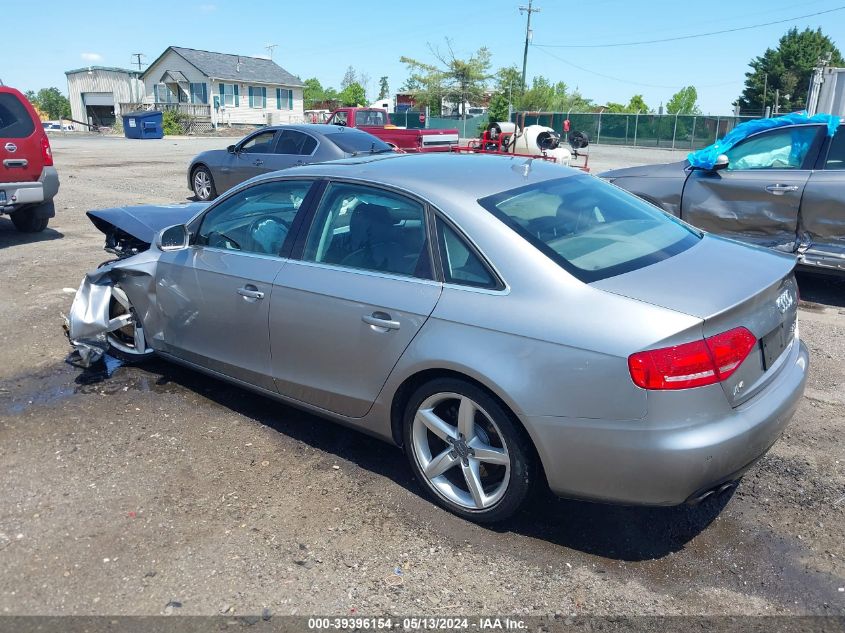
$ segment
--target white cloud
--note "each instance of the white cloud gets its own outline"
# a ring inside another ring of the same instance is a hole
[[[216,4],[208,3],[204,4],[199,5],[199,9],[203,12],[206,13],[210,13],[216,11],[218,7],[217,6]]]
[[[84,61],[97,62],[102,61],[103,58],[101,54],[90,52],[83,52],[80,56]]]

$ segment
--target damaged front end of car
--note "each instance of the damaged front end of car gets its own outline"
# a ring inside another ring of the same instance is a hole
[[[155,284],[157,263],[163,251],[186,247],[189,235],[184,224],[208,205],[202,204],[184,204],[180,205],[130,207],[89,211],[87,215],[98,229],[106,235],[105,250],[117,256],[86,275],[77,291],[69,313],[65,318],[65,331],[74,350],[68,360],[72,363],[86,368],[102,359],[106,352],[129,361],[143,359],[153,354],[151,343],[161,329],[154,309],[156,304]]]

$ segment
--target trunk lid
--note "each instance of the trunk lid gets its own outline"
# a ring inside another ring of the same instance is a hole
[[[703,319],[702,334],[705,338],[739,327],[746,327],[757,339],[755,347],[735,372],[721,384],[731,405],[738,406],[752,397],[777,375],[797,336],[796,320],[798,299],[796,282],[793,273],[795,257],[741,244],[706,234],[697,245],[673,257],[644,268],[592,283],[593,287]]]

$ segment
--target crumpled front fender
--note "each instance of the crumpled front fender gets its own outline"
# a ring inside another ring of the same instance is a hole
[[[151,249],[133,257],[107,263],[87,273],[76,293],[68,315],[65,320],[65,328],[71,344],[75,348],[74,361],[86,368],[99,360],[108,349],[107,333],[122,325],[110,319],[110,305],[112,298],[112,288],[117,284],[125,292],[134,310],[133,316],[144,324],[146,340],[148,344],[155,336],[158,324],[155,315],[155,271],[160,252]]]

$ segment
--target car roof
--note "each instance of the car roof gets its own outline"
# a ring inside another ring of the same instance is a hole
[[[313,123],[306,123],[304,124],[285,124],[281,125],[265,126],[255,131],[264,132],[274,130],[293,130],[323,135],[327,134],[338,133],[364,134],[369,135],[369,133],[355,128],[351,128],[344,126],[332,125]]]
[[[458,199],[472,200],[543,181],[574,176],[582,172],[537,158],[435,152],[410,154],[395,153],[355,157],[285,169],[284,175],[346,178],[393,186],[406,190],[439,205],[453,206]]]

